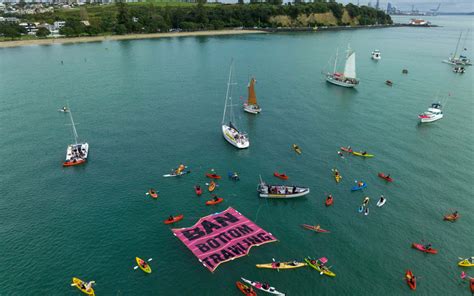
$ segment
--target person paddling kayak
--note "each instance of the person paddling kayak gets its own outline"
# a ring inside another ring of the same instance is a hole
[[[432,244],[430,243],[426,244],[428,245],[424,245],[424,248],[427,250],[431,250],[432,248]]]
[[[212,194],[213,199],[214,201],[218,201],[218,196],[216,194]]]
[[[173,221],[174,219],[174,218],[171,214],[168,219],[168,221]]]

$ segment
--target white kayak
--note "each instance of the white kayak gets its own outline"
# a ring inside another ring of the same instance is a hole
[[[175,177],[184,175],[189,173],[192,171],[182,171],[181,173],[177,174],[176,173],[168,174],[163,175],[163,177]]]
[[[278,291],[273,287],[271,287],[271,286],[266,289],[264,288],[262,283],[256,282],[251,281],[244,278],[241,278],[243,281],[249,284],[255,288],[260,290],[271,294],[284,296],[285,294]]]
[[[386,203],[387,199],[385,197],[382,202],[382,200],[379,200],[377,203],[378,208],[379,207],[381,207]]]
[[[364,212],[365,217],[366,216],[369,215],[369,208],[366,208]]]

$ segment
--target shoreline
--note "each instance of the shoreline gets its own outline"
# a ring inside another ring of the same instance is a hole
[[[165,38],[176,37],[214,36],[230,35],[253,34],[258,34],[269,33],[263,30],[248,30],[240,29],[238,30],[220,30],[204,31],[182,32],[160,33],[139,34],[117,35],[93,36],[72,37],[60,38],[35,39],[27,40],[20,40],[4,41],[0,42],[0,48],[7,48],[25,46],[42,45],[66,44],[110,41],[132,40]]]
[[[143,34],[111,35],[56,38],[38,39],[23,40],[1,41],[0,44],[0,48],[7,48],[24,46],[41,45],[68,44],[96,42],[129,40],[152,39],[178,37],[214,36],[216,36],[250,34],[262,34],[292,32],[310,32],[333,31],[345,30],[368,29],[393,28],[400,27],[422,27],[424,28],[437,27],[433,25],[429,26],[416,26],[405,24],[393,24],[389,25],[378,25],[356,26],[331,26],[309,27],[293,27],[271,28],[247,29],[243,28],[235,29],[180,32],[153,33]]]

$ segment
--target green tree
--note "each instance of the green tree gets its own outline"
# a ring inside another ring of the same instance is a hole
[[[36,36],[40,38],[44,38],[50,35],[51,33],[47,28],[43,27],[41,27],[41,29],[40,27],[36,33]]]

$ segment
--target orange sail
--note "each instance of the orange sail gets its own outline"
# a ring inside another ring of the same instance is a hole
[[[251,79],[248,86],[248,97],[247,104],[250,105],[257,105],[257,100],[254,87],[255,83],[255,78],[251,78]]]

